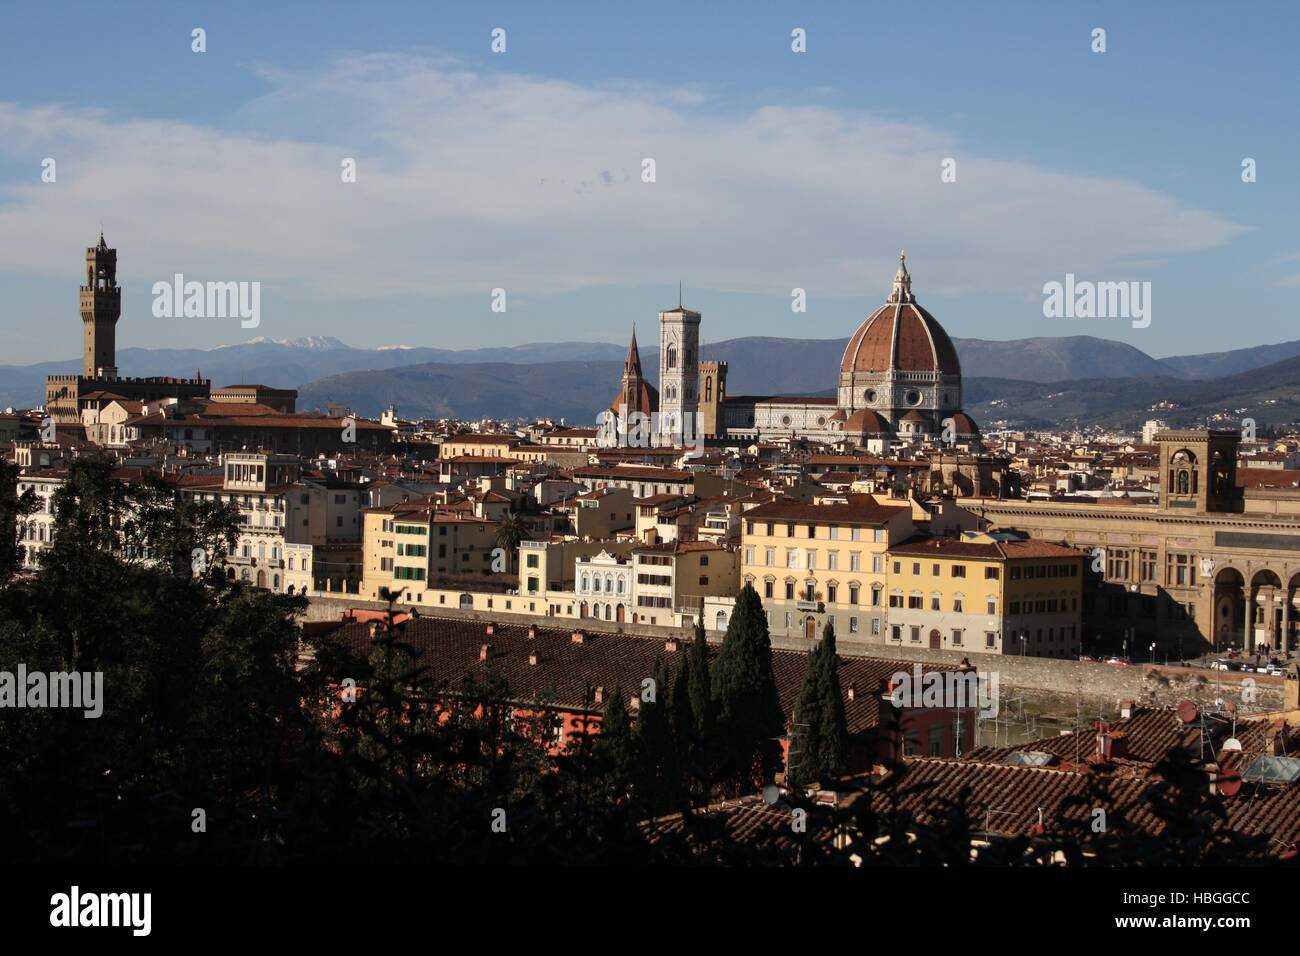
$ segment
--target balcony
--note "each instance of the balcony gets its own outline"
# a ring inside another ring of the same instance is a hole
[[[797,611],[807,611],[819,613],[823,613],[825,609],[824,602],[813,600],[799,600],[795,602]]]

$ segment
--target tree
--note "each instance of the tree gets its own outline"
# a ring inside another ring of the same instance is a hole
[[[653,815],[675,807],[682,792],[679,756],[673,734],[670,699],[671,678],[666,664],[661,656],[656,663],[653,700],[648,700],[642,693],[635,730],[636,744],[636,790],[645,808]]]
[[[520,542],[526,538],[526,531],[520,516],[518,512],[510,511],[503,515],[498,523],[494,540],[496,547],[504,549],[507,559],[507,567],[511,568],[515,567]]]
[[[22,565],[24,550],[19,543],[20,520],[35,511],[38,503],[34,491],[30,488],[20,497],[17,492],[18,467],[0,459],[0,586],[6,583]]]
[[[708,644],[702,620],[696,622],[694,639],[688,660],[689,674],[689,695],[695,730],[696,739],[702,743],[711,740],[715,727],[715,713],[710,672]]]
[[[823,650],[820,642],[807,652],[805,671],[790,728],[787,781],[792,788],[802,788],[817,778],[817,771],[823,703],[821,692],[821,661]]]
[[[746,584],[739,596],[711,677],[718,722],[717,736],[723,762],[722,775],[733,792],[747,792],[770,782],[780,765],[779,739],[786,731],[773,672],[771,642],[761,602],[751,584]]]
[[[839,680],[834,629],[829,619],[824,627],[822,640],[809,652],[807,665],[791,728],[791,758],[790,785],[797,787],[839,776],[846,771],[847,724]]]

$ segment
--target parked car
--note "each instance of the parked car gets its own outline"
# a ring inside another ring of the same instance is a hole
[[[1261,668],[1259,672],[1274,676],[1280,676],[1284,674],[1284,666],[1275,662],[1271,662]]]
[[[1128,660],[1115,656],[1110,656],[1104,662],[1105,664],[1115,666],[1130,666],[1130,662]]]
[[[1238,671],[1242,670],[1242,666],[1239,661],[1223,659],[1219,659],[1210,664],[1210,669],[1226,671]]]
[[[1082,655],[1077,659],[1081,662],[1097,662],[1096,658],[1086,655]]]

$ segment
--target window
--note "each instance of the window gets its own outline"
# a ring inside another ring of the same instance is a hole
[[[858,617],[849,617],[849,633],[858,633]]]
[[[852,583],[849,587],[849,603],[853,605],[859,604],[859,598],[860,588],[858,584]]]
[[[997,567],[985,567],[985,580],[998,580],[1000,575],[1000,569]]]
[[[910,640],[914,643],[919,643],[920,639],[920,626],[910,626]]]
[[[1139,558],[1139,570],[1140,576],[1139,580],[1143,582],[1154,582],[1156,571],[1156,552],[1153,550],[1141,550]]]
[[[932,564],[932,576],[937,577],[941,575],[941,568],[939,564],[935,563],[936,564]]]
[[[966,569],[965,565],[959,564],[954,564],[952,567],[952,577],[957,578],[966,578]]]
[[[908,608],[911,609],[919,610],[923,608],[923,596],[917,593],[913,593],[908,596]]]
[[[913,562],[912,567],[912,576],[919,576],[921,572],[921,564],[918,562]]]
[[[794,600],[795,586],[793,582],[785,582],[785,596],[786,600]]]
[[[996,632],[986,632],[985,635],[986,642],[985,644],[986,648],[994,648],[996,640]]]
[[[958,595],[953,598],[953,611],[956,613],[963,613],[963,596]]]
[[[1107,579],[1122,581],[1128,580],[1130,576],[1130,551],[1119,549],[1108,549],[1106,553]]]
[[[827,555],[827,570],[834,571],[838,570],[838,551],[830,551]]]
[[[879,554],[872,555],[872,572],[878,574],[883,573],[883,556]]]
[[[963,642],[963,629],[953,629],[952,634],[952,644],[955,646],[961,646]]]
[[[861,570],[860,565],[860,552],[850,552],[850,563],[849,570],[853,572],[857,572]]]
[[[837,599],[837,585],[833,584],[827,584],[827,601],[830,603],[836,603]]]
[[[986,601],[986,613],[991,616],[996,615],[996,598],[989,597]]]
[[[880,607],[882,603],[882,594],[883,588],[879,585],[872,586],[872,606]]]
[[[774,582],[769,580],[764,583],[764,597],[770,599],[774,597]]]
[[[941,598],[939,593],[937,592],[931,594],[930,610],[935,611],[941,610]]]
[[[891,625],[891,639],[895,641],[901,641],[902,629],[900,625]]]

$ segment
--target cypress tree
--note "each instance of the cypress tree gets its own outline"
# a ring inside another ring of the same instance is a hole
[[[602,716],[600,731],[595,747],[596,753],[608,762],[611,773],[626,784],[631,782],[631,777],[634,766],[634,741],[627,709],[621,690],[616,689],[606,702]]]
[[[787,782],[793,788],[802,787],[816,779],[822,750],[821,738],[824,706],[822,697],[823,681],[822,665],[823,647],[819,642],[806,654],[806,667],[790,730],[789,768]]]
[[[706,742],[712,739],[715,721],[713,694],[710,672],[708,646],[702,621],[697,621],[695,634],[688,661],[689,667],[689,695],[694,724],[696,741]]]
[[[670,713],[670,675],[662,657],[657,661],[654,679],[654,700],[648,700],[642,694],[635,731],[636,744],[637,792],[651,812],[658,812],[667,808],[674,800],[680,785],[680,774],[676,765],[676,752]]]
[[[769,782],[780,765],[780,749],[777,739],[785,733],[784,720],[773,674],[771,643],[761,602],[752,586],[748,584],[741,591],[712,675],[713,695],[717,709],[718,739],[722,747],[723,775],[735,792],[745,792]]]
[[[839,677],[835,634],[832,622],[828,619],[823,632],[823,637],[819,650],[819,697],[821,705],[820,726],[818,736],[818,772],[821,777],[841,776],[847,769],[848,733],[844,702]]]

